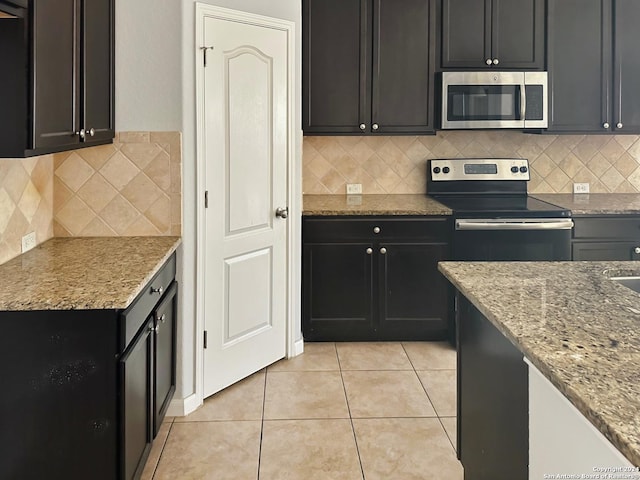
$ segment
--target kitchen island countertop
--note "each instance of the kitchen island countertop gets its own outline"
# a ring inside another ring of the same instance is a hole
[[[425,194],[383,194],[361,195],[307,195],[303,195],[303,216],[363,215],[451,215],[453,211]]]
[[[640,465],[640,295],[611,280],[609,276],[640,274],[640,262],[441,262],[438,268],[468,300],[539,369],[542,373],[613,445],[635,465]]]
[[[60,310],[124,309],[131,303],[180,244],[180,237],[91,237],[87,238],[53,238],[0,266],[0,311]]]

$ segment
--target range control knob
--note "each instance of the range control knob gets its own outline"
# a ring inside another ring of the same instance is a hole
[[[450,172],[450,168],[448,167],[443,167],[442,171],[443,171],[444,174],[448,174]]]
[[[433,173],[435,174],[439,174],[441,170],[440,167],[434,167],[433,169]]]
[[[526,173],[528,170],[529,169],[525,166],[521,166],[520,169],[519,169],[521,173]]]
[[[511,172],[515,174],[516,172],[517,174],[519,170],[517,166],[512,166],[511,168]]]

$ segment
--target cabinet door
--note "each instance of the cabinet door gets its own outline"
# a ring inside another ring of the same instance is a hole
[[[635,253],[635,249],[640,246],[640,242],[574,242],[572,245],[572,260],[577,261],[617,261],[640,260],[640,254]]]
[[[79,7],[78,0],[33,1],[33,52],[33,69],[32,73],[33,91],[33,103],[32,107],[33,129],[32,148],[65,149],[78,145],[80,139],[76,133],[79,129],[79,120],[80,108],[78,100],[79,78],[79,67],[78,31]]]
[[[175,280],[154,312],[155,333],[154,344],[155,361],[154,366],[154,436],[157,435],[176,388],[176,335],[177,313],[177,284]]]
[[[445,244],[411,243],[385,243],[376,248],[379,261],[379,320],[380,338],[386,340],[405,340],[409,338],[420,340],[442,339],[446,336],[448,325],[449,289],[447,280],[437,271],[437,262],[448,258],[449,246]]]
[[[548,36],[547,40],[549,81],[549,132],[602,132],[608,130],[604,123],[610,123],[610,110],[607,99],[610,83],[610,35],[610,0],[548,0]]]
[[[130,344],[120,360],[121,386],[122,390],[120,394],[121,404],[120,413],[122,433],[121,442],[121,479],[128,480],[138,477],[142,470],[150,449],[153,438],[153,419],[152,415],[153,403],[152,393],[153,371],[153,338],[152,333],[154,329],[153,317],[149,317],[137,336]]]
[[[434,131],[433,118],[433,73],[435,65],[435,2],[431,0],[374,0],[373,57],[372,95],[372,131],[380,133],[428,133]]]
[[[638,55],[638,26],[640,22],[640,3],[636,0],[615,0],[614,7],[614,37],[613,41],[614,49],[614,62],[613,117],[611,121],[613,130],[618,133],[640,133],[640,91],[638,87],[640,83],[640,55]]]
[[[371,0],[303,0],[303,129],[305,133],[356,133],[370,129],[370,101],[367,95],[370,89],[371,49]]]
[[[372,304],[372,245],[365,243],[314,243],[303,246],[303,310],[302,327],[305,340],[317,341],[354,340],[370,340],[375,338],[375,327],[373,323]]]
[[[487,68],[486,60],[491,58],[491,0],[443,0],[442,7],[442,54],[441,63],[443,68]]]
[[[114,138],[113,97],[114,72],[113,67],[114,40],[113,19],[113,0],[85,0],[83,4],[82,40],[82,62],[83,66],[82,101],[84,106],[82,126],[85,130],[85,143],[103,142]]]
[[[494,67],[506,69],[544,69],[544,33],[545,11],[544,0],[492,0],[492,58]]]

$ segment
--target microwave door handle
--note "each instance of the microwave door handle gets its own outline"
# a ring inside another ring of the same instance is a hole
[[[520,97],[521,119],[523,123],[526,121],[526,86],[523,82],[520,87],[521,89],[520,93]]]

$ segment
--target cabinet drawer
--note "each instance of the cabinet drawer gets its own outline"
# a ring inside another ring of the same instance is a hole
[[[640,239],[640,216],[607,216],[605,217],[574,217],[574,238],[591,238],[614,239],[622,240],[623,239]]]
[[[448,242],[450,232],[449,217],[384,217],[334,218],[330,219],[313,217],[305,217],[303,224],[303,243],[309,243],[330,241],[345,242],[355,240],[373,241],[395,239],[399,238],[404,240],[417,239],[424,241]]]
[[[176,271],[176,265],[175,254],[173,254],[160,270],[144,288],[143,290],[127,309],[121,315],[121,329],[119,349],[123,351],[152,312],[152,310],[170,286],[175,277]]]

